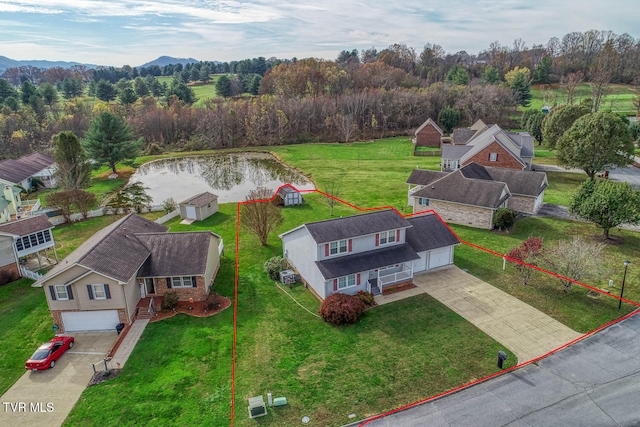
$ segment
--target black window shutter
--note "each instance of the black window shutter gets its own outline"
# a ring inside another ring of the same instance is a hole
[[[197,277],[193,276],[191,278],[192,283],[192,287],[195,288],[197,287],[197,283],[196,278]]]
[[[173,288],[172,287],[171,282],[171,278],[167,277],[166,280],[168,290],[169,289]]]
[[[72,290],[72,286],[70,285],[66,286],[69,300],[73,300],[74,298]]]
[[[53,286],[49,286],[50,294],[51,294],[51,298],[53,301],[57,300],[56,296],[55,287]]]
[[[106,297],[106,299],[111,299],[110,288],[109,289],[109,284],[104,284],[104,288]]]
[[[94,298],[93,292],[92,289],[92,285],[86,285],[87,287],[88,295],[90,300],[93,300]]]

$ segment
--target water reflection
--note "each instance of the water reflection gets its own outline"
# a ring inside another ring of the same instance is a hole
[[[249,191],[259,186],[263,186],[275,190],[284,183],[289,183],[300,189],[314,189],[313,184],[304,176],[276,160],[272,155],[265,153],[232,153],[223,155],[199,156],[163,159],[143,164],[131,178],[130,182],[140,181],[147,188],[147,192],[153,199],[153,204],[160,204],[171,196],[178,202],[207,190],[219,196],[219,203],[236,202],[244,200]]]

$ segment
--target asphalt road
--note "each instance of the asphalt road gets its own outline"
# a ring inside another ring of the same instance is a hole
[[[454,426],[494,427],[501,426],[517,427],[544,426],[582,427],[640,426],[640,314],[637,314],[538,362],[449,396],[368,423],[367,427]]]

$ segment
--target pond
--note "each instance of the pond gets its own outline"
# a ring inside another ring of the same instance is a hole
[[[273,156],[267,153],[247,152],[239,152],[218,155],[172,158],[157,160],[141,165],[131,177],[130,182],[141,182],[156,205],[171,197],[178,203],[196,194],[208,191],[217,195],[219,203],[237,202],[243,201],[249,192],[259,186],[266,187],[274,191],[287,182],[299,190],[315,189],[313,183],[300,173],[280,162]]]

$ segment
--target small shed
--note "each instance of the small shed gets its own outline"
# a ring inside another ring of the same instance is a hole
[[[412,140],[416,146],[426,146],[441,147],[441,140],[443,133],[442,129],[431,119],[429,117],[415,132],[415,136]]]
[[[205,192],[196,195],[186,200],[182,201],[179,205],[181,218],[186,219],[202,221],[218,211],[218,196],[209,192]]]
[[[277,197],[281,199],[284,206],[298,205],[302,204],[302,195],[296,190],[292,187],[288,185],[283,185],[278,189],[277,193]]]

